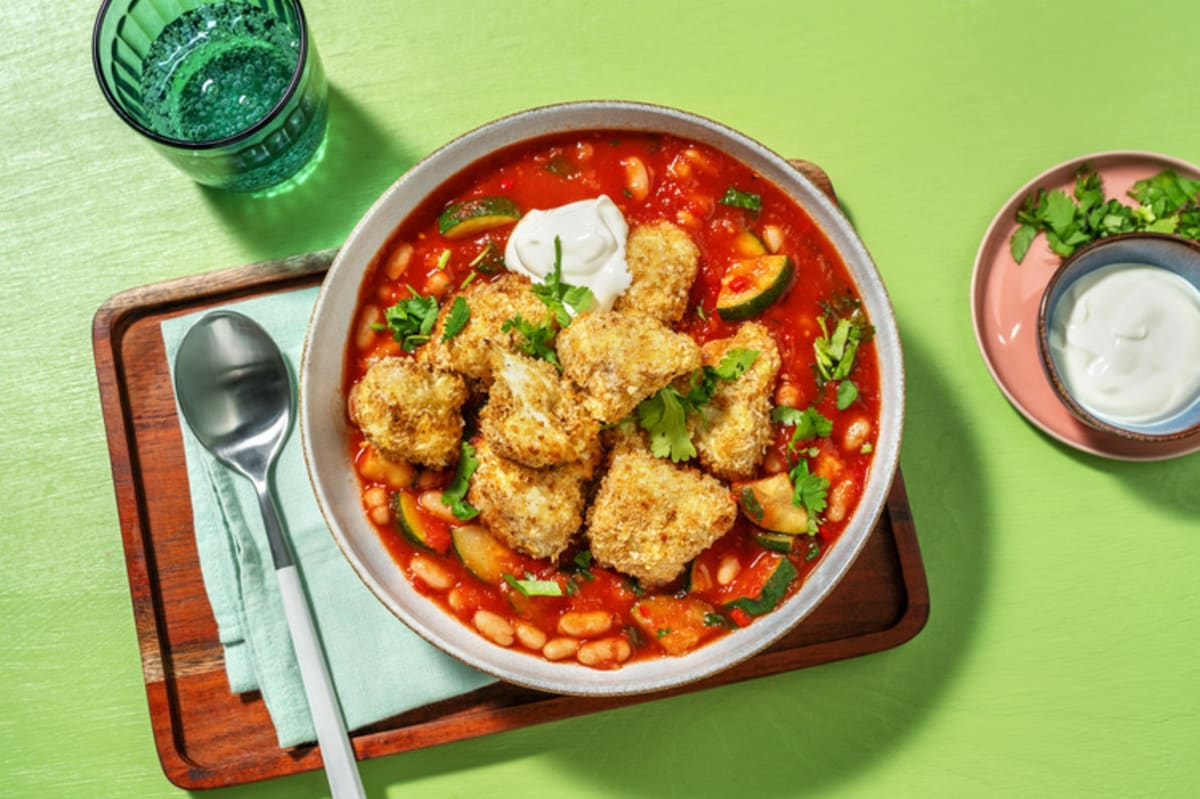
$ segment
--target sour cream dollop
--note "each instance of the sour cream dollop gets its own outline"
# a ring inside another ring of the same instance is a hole
[[[573,286],[587,286],[597,300],[592,310],[610,310],[617,297],[629,287],[632,281],[625,254],[628,225],[621,212],[607,195],[545,210],[531,210],[520,219],[511,233],[505,252],[505,263],[508,270],[528,276],[534,283],[540,283],[554,271],[556,236],[562,241],[562,281]]]
[[[1124,263],[1107,265],[1080,278],[1062,297],[1050,325],[1050,351],[1066,384],[1079,403],[1098,416],[1120,423],[1147,424],[1168,419],[1188,407],[1200,392],[1200,290],[1179,275],[1162,268],[1141,264]]]

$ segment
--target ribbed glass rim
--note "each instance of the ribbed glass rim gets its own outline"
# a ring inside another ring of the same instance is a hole
[[[103,0],[94,25],[92,40],[92,57],[94,70],[102,92],[109,104],[124,122],[139,133],[157,143],[181,149],[201,151],[218,149],[250,138],[265,128],[277,113],[290,102],[300,83],[306,63],[308,44],[308,31],[306,19],[299,0],[286,0],[296,13],[300,28],[300,49],[298,59],[290,83],[278,102],[258,121],[244,130],[223,138],[200,142],[189,141],[166,136],[149,129],[130,116],[114,95],[105,77],[101,60],[101,32],[107,12],[115,0]],[[131,8],[139,0],[130,3]]]

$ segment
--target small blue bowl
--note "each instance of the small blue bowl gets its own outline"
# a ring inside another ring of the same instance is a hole
[[[1128,233],[1105,238],[1081,248],[1064,261],[1046,285],[1039,310],[1038,329],[1038,346],[1042,365],[1056,394],[1077,418],[1090,427],[1125,439],[1148,443],[1180,440],[1200,433],[1200,380],[1193,381],[1197,384],[1190,399],[1165,418],[1134,422],[1104,415],[1085,406],[1072,391],[1056,354],[1062,335],[1054,330],[1057,315],[1069,312],[1068,303],[1063,302],[1077,282],[1097,270],[1116,264],[1127,264],[1160,268],[1183,278],[1200,292],[1200,243],[1177,236],[1157,233]],[[1183,364],[1184,371],[1200,377],[1200,361]]]

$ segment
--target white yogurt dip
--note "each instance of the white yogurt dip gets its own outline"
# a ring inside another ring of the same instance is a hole
[[[1121,424],[1148,424],[1164,420],[1187,408],[1200,392],[1200,290],[1178,274],[1162,268],[1142,264],[1118,263],[1104,266],[1081,278],[1063,294],[1052,319],[1049,340],[1054,361],[1067,387],[1080,404],[1096,415]]]
[[[625,254],[628,226],[621,212],[607,195],[545,210],[531,210],[522,217],[511,233],[505,252],[505,265],[509,270],[526,276],[538,284],[554,272],[556,236],[562,241],[562,282],[574,286],[587,286],[597,300],[592,310],[610,310],[617,297],[629,287],[632,281]]]

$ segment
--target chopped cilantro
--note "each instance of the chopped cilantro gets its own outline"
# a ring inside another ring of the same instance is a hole
[[[808,516],[808,533],[814,535],[818,532],[817,515],[826,508],[829,482],[826,478],[810,473],[807,461],[801,459],[788,473],[793,485],[793,505],[806,509]]]
[[[441,340],[443,342],[448,341],[460,332],[466,324],[469,318],[469,307],[465,299],[461,296],[457,296],[451,306],[447,315]]]
[[[386,328],[390,330],[394,339],[400,343],[404,351],[411,352],[428,340],[437,320],[438,308],[437,300],[433,297],[422,297],[409,286],[412,297],[401,300],[384,311]]]
[[[688,460],[697,454],[686,425],[688,406],[687,400],[672,386],[668,385],[638,405],[636,409],[639,424],[650,433],[651,450],[656,457],[664,458],[669,457],[675,462]]]
[[[813,341],[815,360],[813,367],[818,387],[823,388],[829,381],[846,379],[853,368],[857,347],[873,338],[874,329],[867,320],[861,306],[861,300],[850,294],[837,297],[832,303],[822,303],[823,315],[817,319],[822,334]],[[833,328],[832,334],[829,329],[831,324]]]
[[[673,631],[669,628],[658,628],[656,631],[656,637],[660,639],[670,634]]]
[[[593,558],[590,550],[585,549],[578,552],[572,559],[572,563],[576,572],[586,580],[590,580],[594,579],[594,575],[590,569]]]
[[[440,254],[435,268],[442,271],[448,265],[451,255],[451,251],[448,249],[444,249]]]
[[[838,410],[844,410],[850,406],[857,398],[859,393],[857,387],[852,380],[844,379],[839,382],[836,395],[836,406]]]
[[[636,596],[642,598],[645,594],[645,590],[641,587],[640,582],[636,577],[628,577],[625,582],[625,588]]]
[[[771,411],[771,420],[786,426],[794,426],[793,433],[788,445],[788,453],[794,453],[797,443],[817,438],[826,438],[831,435],[833,422],[811,406],[802,411],[788,406],[778,406]]]
[[[718,201],[721,204],[757,212],[761,210],[761,199],[760,195],[741,191],[731,186]]]
[[[1015,261],[1021,264],[1039,231],[1044,233],[1048,247],[1056,254],[1066,258],[1083,244],[1120,233],[1143,231],[1175,234],[1200,240],[1200,207],[1197,203],[1200,181],[1181,176],[1170,169],[1136,182],[1127,194],[1139,204],[1130,207],[1113,198],[1106,200],[1100,175],[1084,164],[1076,173],[1075,185],[1071,196],[1061,189],[1047,191],[1040,189],[1026,197],[1016,213],[1017,229],[1010,239],[1010,251]]]
[[[809,562],[820,556],[821,552],[820,541],[814,538],[810,540],[808,550],[805,556],[805,561]]]
[[[707,321],[708,317],[702,305],[696,305],[695,312],[697,317],[703,321]]]
[[[553,272],[544,278],[543,282],[532,287],[533,292],[550,310],[553,316],[560,326],[565,327],[570,324],[572,316],[567,307],[577,313],[588,310],[594,303],[594,296],[587,286],[572,286],[562,282],[562,248],[561,237],[555,236],[555,258]]]
[[[456,518],[464,521],[469,520],[478,515],[479,510],[475,508],[465,501],[470,478],[479,465],[478,461],[475,457],[475,449],[464,440],[460,445],[460,454],[454,475],[449,485],[442,494],[442,501],[449,507]]]
[[[551,344],[557,332],[549,321],[540,325],[535,325],[525,320],[519,315],[504,322],[501,328],[502,332],[510,332],[514,331],[519,335],[519,339],[514,343],[518,350],[532,357],[543,359],[551,363],[560,371],[562,367]]]
[[[704,616],[704,622],[705,626],[714,627],[733,627],[735,626],[728,618],[721,614],[714,612],[706,612]]]
[[[709,402],[716,391],[720,381],[731,381],[742,375],[754,362],[759,354],[757,350],[733,349],[728,352],[716,367],[706,365],[692,374],[687,393],[683,394],[672,385],[666,386],[639,404],[636,409],[638,422],[650,435],[651,450],[656,457],[671,458],[674,463],[689,460],[697,454],[687,427],[687,417]]]

